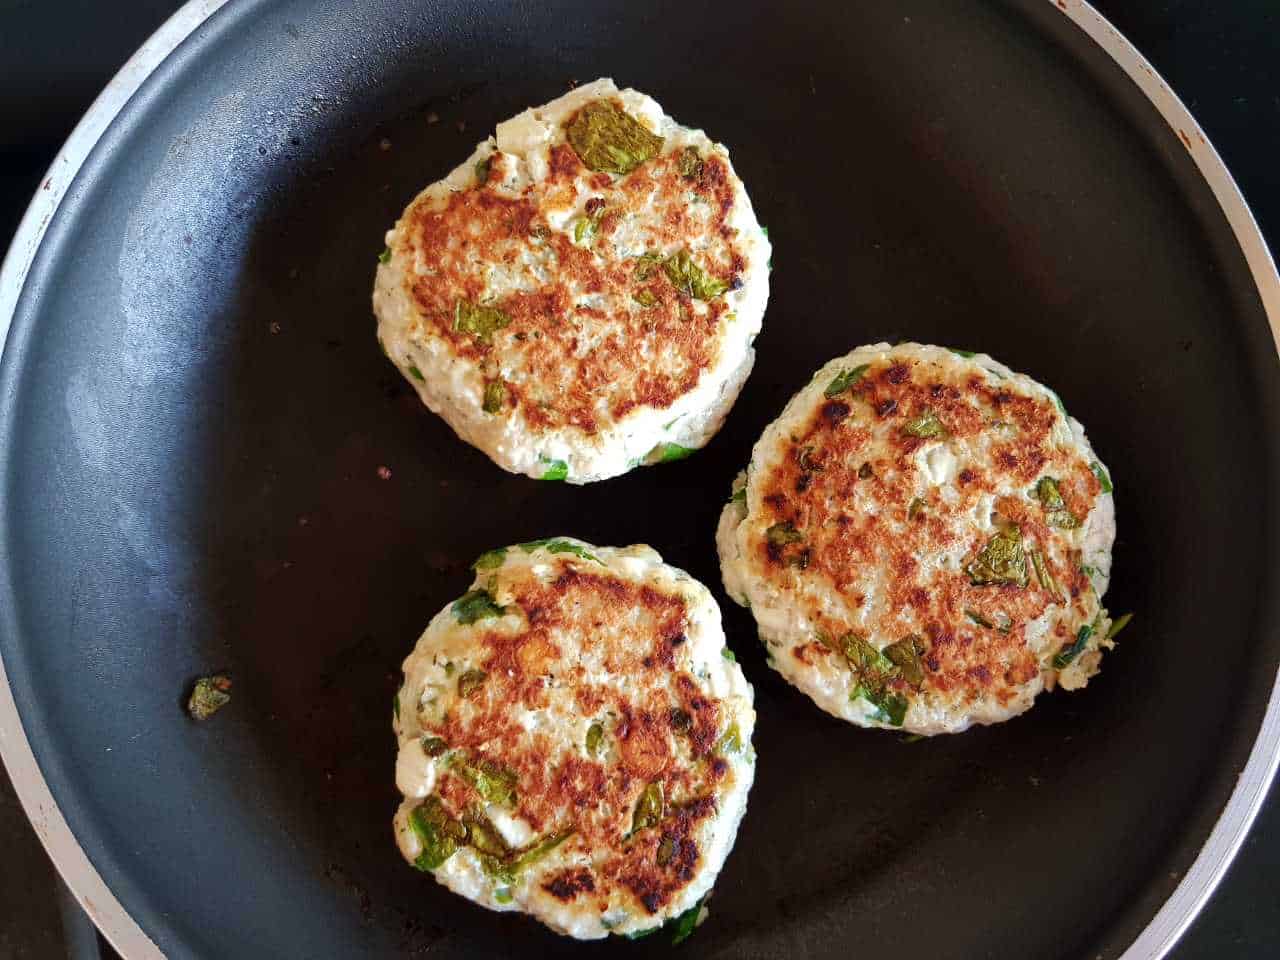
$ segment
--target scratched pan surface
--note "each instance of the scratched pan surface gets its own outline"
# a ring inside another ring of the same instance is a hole
[[[467,562],[492,545],[564,532],[611,545],[645,541],[720,591],[712,534],[729,483],[761,429],[821,362],[865,341],[911,339],[982,349],[1056,387],[1114,471],[1120,533],[1110,605],[1138,617],[1086,693],[1045,697],[1030,714],[1003,726],[915,744],[837,724],[767,670],[748,615],[723,599],[729,638],[757,692],[759,769],[748,815],[717,889],[711,918],[686,950],[721,957],[1116,957],[1148,922],[1202,846],[1255,736],[1278,660],[1275,568],[1278,369],[1260,303],[1224,219],[1174,134],[1106,56],[1047,4],[739,4],[718,8],[682,3],[512,4],[233,2],[198,30],[152,77],[99,144],[59,212],[24,291],[3,358],[4,659],[28,735],[55,797],[90,859],[135,920],[172,957],[664,954],[665,942],[576,946],[519,917],[474,909],[405,866],[391,843],[393,743],[389,711],[400,662],[431,614],[468,585]],[[727,143],[776,246],[771,303],[754,373],[720,437],[693,459],[582,489],[506,476],[423,409],[376,349],[368,295],[382,232],[417,189],[447,171],[501,118],[602,74],[655,95],[673,115]],[[218,668],[235,674],[234,704],[203,727],[184,718],[179,700],[194,674]]]

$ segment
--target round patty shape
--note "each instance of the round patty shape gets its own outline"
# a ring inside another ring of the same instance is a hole
[[[436,615],[403,665],[405,681],[396,698],[394,727],[400,744],[395,779],[404,799],[394,819],[395,838],[405,858],[457,893],[489,909],[524,911],[561,933],[584,939],[649,931],[673,919],[690,929],[733,843],[754,775],[752,689],[726,646],[718,607],[708,589],[643,545],[618,550],[559,537],[490,551],[476,561],[473,589]]]
[[[826,711],[858,725],[936,734],[1004,720],[1028,709],[1042,688],[1081,688],[1098,669],[1102,648],[1112,646],[1110,617],[1100,603],[1109,581],[1115,526],[1111,482],[1077,421],[1067,415],[1055,393],[987,356],[915,344],[875,344],[826,364],[765,431],[721,516],[717,539],[726,591],[753,611],[772,666]]]
[[[768,296],[769,243],[724,147],[669,118],[652,98],[602,79],[500,124],[462,165],[414,198],[387,237],[372,296],[380,344],[432,411],[504,469],[538,478],[583,483],[615,476],[643,463],[677,459],[706,444],[719,428],[749,373]]]

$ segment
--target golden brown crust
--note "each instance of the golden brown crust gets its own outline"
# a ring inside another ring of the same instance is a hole
[[[959,543],[956,521],[996,492],[996,477],[1026,490],[1046,473],[1056,477],[1066,506],[1079,518],[1088,514],[1102,490],[1087,461],[1053,441],[1052,430],[1062,420],[1049,399],[1007,389],[965,369],[892,358],[872,365],[852,388],[820,403],[804,427],[793,432],[785,455],[772,470],[750,479],[767,513],[763,525],[791,523],[800,538],[756,536],[750,545],[767,577],[785,590],[797,576],[823,578],[855,608],[862,608],[869,570],[884,571],[884,600],[875,619],[856,626],[834,620],[815,600],[807,612],[822,631],[835,638],[852,631],[875,638],[877,648],[914,633],[925,642],[923,693],[957,705],[985,699],[1006,706],[1040,673],[1040,662],[1026,644],[1025,626],[1043,613],[1053,597],[1031,576],[1028,585],[975,586],[964,573],[921,562],[957,546],[971,559],[984,547],[987,537],[971,527]],[[915,453],[930,439],[911,435],[906,425],[931,413],[957,446],[992,435],[993,424],[1006,424],[980,464],[962,462],[951,485],[921,495]],[[1024,540],[1044,544],[1057,538],[1039,502],[1023,495],[996,497],[993,511],[1021,528]],[[1077,552],[1066,565],[1047,556],[1044,561],[1086,623],[1092,617],[1082,595],[1091,588]],[[808,666],[820,658],[842,656],[823,643],[795,645],[788,654]],[[1063,618],[1059,618],[1050,651],[1071,642]],[[890,680],[889,690],[911,697],[917,693],[901,675]],[[1009,618],[1008,632],[979,625],[969,612],[993,624]],[[873,502],[875,510],[851,508],[855,502]]]
[[[524,626],[476,624],[486,681],[464,701],[458,700],[426,733],[469,757],[486,757],[516,774],[517,814],[540,836],[574,831],[563,849],[591,850],[592,865],[569,868],[543,881],[543,889],[562,902],[596,897],[603,912],[613,890],[628,889],[645,913],[657,913],[695,876],[702,857],[695,834],[699,823],[716,813],[715,793],[731,785],[731,766],[713,752],[727,722],[719,703],[704,693],[693,675],[684,650],[689,623],[686,598],[565,561],[552,579],[546,581],[528,571],[503,577],[504,603],[509,614],[518,611]],[[597,757],[564,740],[563,731],[530,730],[520,721],[520,713],[547,707],[550,697],[568,695],[582,713],[582,723],[598,718],[607,731]],[[455,817],[481,802],[473,786],[449,764],[443,764],[436,793]],[[634,812],[644,790],[659,784],[665,799],[665,815],[655,827],[632,832]],[[625,685],[591,681],[582,655],[566,656],[555,637],[588,637],[593,671],[628,680]]]
[[[704,373],[718,362],[727,321],[723,296],[697,305],[660,268],[637,272],[641,259],[616,255],[611,239],[624,222],[639,223],[644,249],[665,256],[690,247],[707,275],[732,286],[740,283],[746,265],[729,221],[737,193],[725,159],[707,152],[695,177],[681,175],[678,150],[661,155],[622,177],[588,172],[567,142],[550,149],[550,175],[513,196],[498,188],[510,158],[494,152],[485,181],[444,198],[424,197],[409,208],[402,223],[404,242],[416,266],[408,292],[424,326],[461,358],[473,362],[490,375],[496,347],[501,349],[504,366],[520,366],[522,374],[507,386],[503,409],[516,412],[532,432],[572,426],[588,437],[602,429],[602,417],[617,421],[638,408],[666,409],[696,387]],[[521,287],[485,304],[502,310],[511,320],[487,342],[454,328],[458,300],[477,303],[484,299],[487,267],[495,264],[524,274]],[[577,245],[567,233],[549,229],[546,213],[574,208],[583,191],[591,192],[586,213],[596,221],[589,245]],[[537,261],[540,275],[520,265]]]

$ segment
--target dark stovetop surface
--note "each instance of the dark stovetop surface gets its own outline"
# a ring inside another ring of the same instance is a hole
[[[1224,157],[1250,203],[1274,251],[1280,247],[1280,184],[1275,158],[1280,155],[1280,9],[1273,0],[1235,0],[1230,4],[1209,4],[1186,0],[1094,0],[1096,6],[1139,47],[1183,98]],[[180,3],[175,0],[133,0],[105,5],[91,0],[5,0],[0,3],[0,63],[4,64],[4,81],[0,86],[0,247],[6,245],[43,172],[78,118],[121,64]],[[68,902],[4,775],[0,773],[0,847],[4,852],[4,867],[0,872],[0,957],[36,960],[67,956],[96,958],[91,929]],[[1175,960],[1274,956],[1280,946],[1280,902],[1272,885],[1280,872],[1280,804],[1273,795],[1239,857],[1212,902],[1172,955]]]

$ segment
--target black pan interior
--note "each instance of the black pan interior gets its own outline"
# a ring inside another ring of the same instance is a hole
[[[235,2],[214,17],[148,82],[96,149],[52,225],[19,306],[0,370],[1,558],[0,649],[41,768],[85,850],[129,911],[171,957],[579,955],[611,948],[563,942],[530,922],[469,907],[402,864],[393,846],[391,701],[401,660],[432,613],[467,586],[469,560],[492,545],[566,532],[604,544],[646,541],[719,591],[712,536],[719,508],[756,435],[820,363],[865,341],[911,339],[985,350],[1056,388],[1114,470],[1120,531],[1110,605],[1138,617],[1087,692],[1046,697],[1029,715],[1001,727],[918,743],[837,724],[766,669],[747,614],[723,599],[729,638],[757,692],[759,769],[748,815],[694,949],[709,956],[1115,957],[1134,939],[1186,870],[1229,794],[1255,735],[1279,656],[1274,561],[1280,371],[1260,303],[1227,226],[1176,135],[1106,57],[1047,3],[520,3]],[[753,376],[721,435],[696,458],[583,489],[507,477],[422,408],[375,346],[368,294],[382,232],[417,189],[446,172],[501,118],[603,74],[653,93],[673,115],[726,143],[776,246],[771,303]],[[203,727],[186,720],[179,702],[192,677],[216,668],[234,673],[234,704]],[[611,949],[662,954],[657,939]]]

